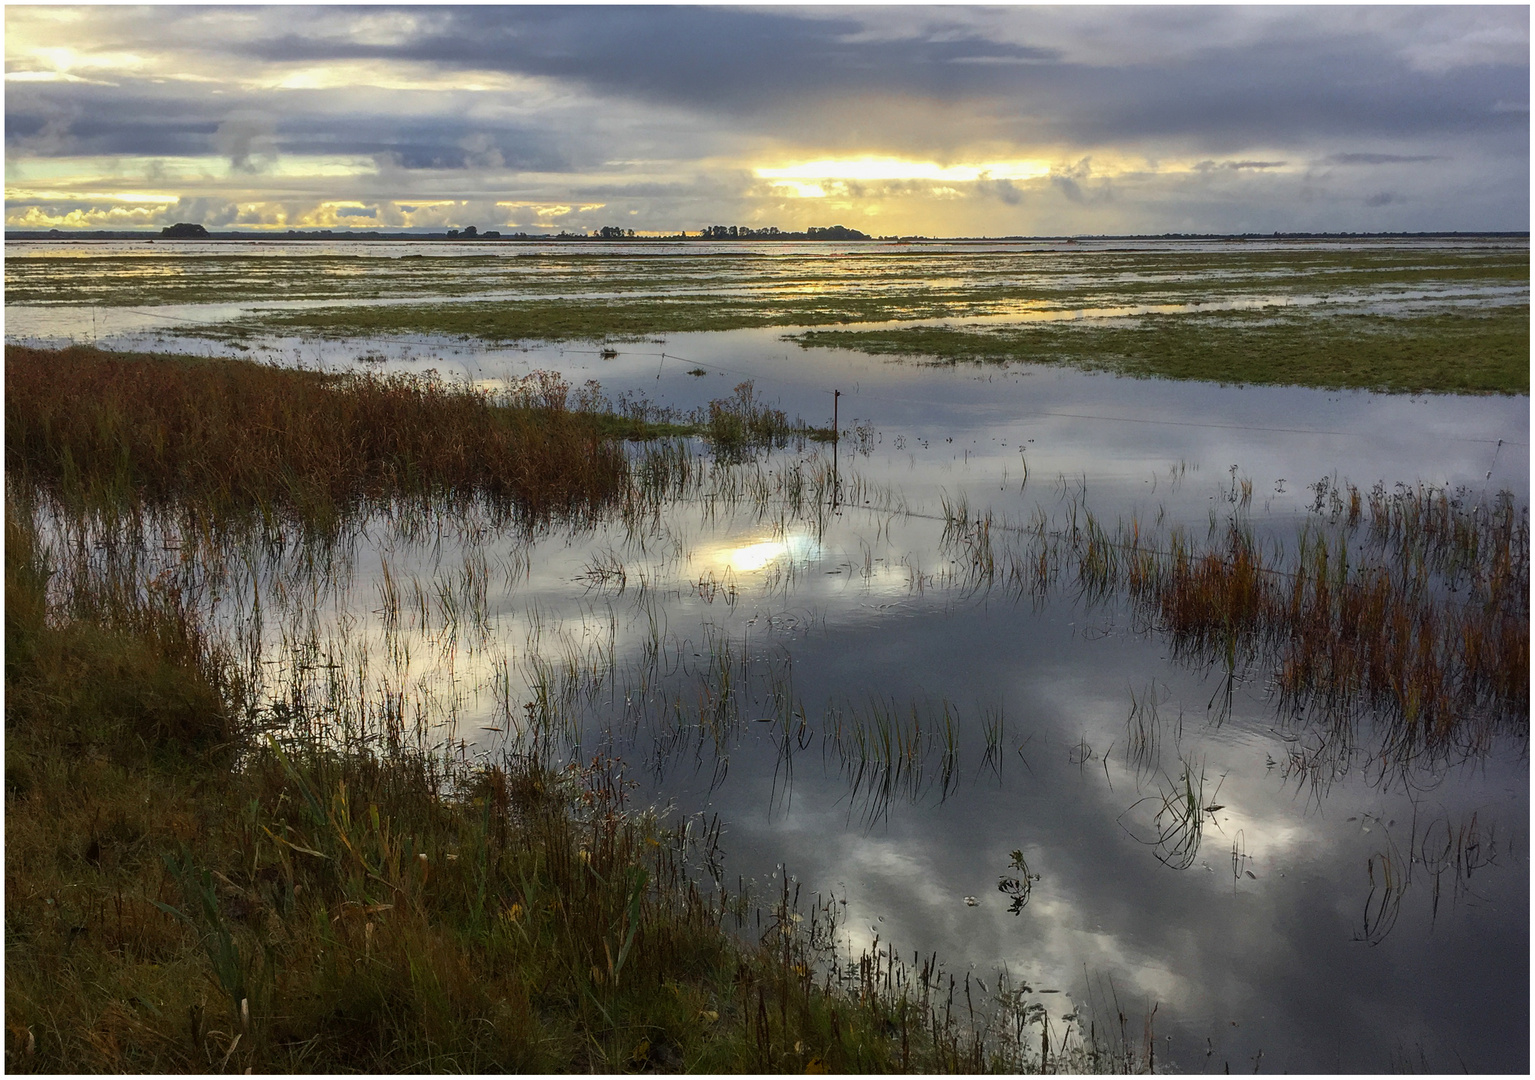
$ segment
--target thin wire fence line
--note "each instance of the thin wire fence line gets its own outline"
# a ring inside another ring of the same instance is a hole
[[[1016,419],[1032,419],[1056,417],[1115,423],[1126,423],[1208,429],[1355,438],[1383,441],[1383,436],[1371,433],[1267,426],[1176,421],[1051,411],[1017,414]],[[803,387],[829,395],[835,394],[840,388],[827,388],[817,383],[786,376],[743,372],[711,362],[701,362],[669,352],[642,352],[623,350],[634,356],[656,357],[663,362],[668,359],[743,378]],[[443,347],[445,340],[375,335],[348,335],[347,340],[383,344],[416,344],[426,347]],[[846,395],[880,401],[911,405],[932,405],[931,399],[916,399],[867,391],[860,388],[840,391]],[[1528,449],[1529,443],[1505,439],[1448,436],[1444,440]],[[201,326],[201,321],[129,308],[115,308],[148,317]],[[272,328],[257,324],[230,321],[217,325],[270,333]],[[600,356],[603,350],[562,349],[561,353]]]
[[[1210,549],[1191,548],[1183,551],[1159,548],[1110,538],[1100,532],[1096,537],[1086,536],[1087,531],[1082,526],[1050,528],[1042,535],[1037,527],[996,518],[986,524],[986,529],[1022,536],[1034,537],[1047,544],[1056,541],[1064,542],[1070,551],[1079,551],[1090,542],[1131,554],[1142,554],[1164,559],[1182,558],[1185,564],[1214,555],[1222,565],[1230,565],[1232,556]],[[945,523],[946,527],[971,526],[971,519],[906,508],[890,508],[866,504],[838,503],[836,508],[862,511],[894,518],[926,520]],[[1288,570],[1259,564],[1253,568],[1256,572],[1293,580],[1303,575],[1315,576],[1306,571]],[[1276,557],[1285,558],[1284,542],[1277,537],[1268,537],[1268,545]],[[1007,569],[977,572],[988,588],[993,578],[1008,576]],[[1298,525],[1302,531],[1311,528],[1309,516]],[[1264,541],[1260,539],[1255,546],[1261,559]],[[1184,531],[1182,525],[1173,525],[1172,532]],[[979,527],[984,519],[978,518],[972,523]],[[1119,530],[1124,528],[1122,519],[1115,525]],[[1011,567],[1016,578],[1019,563]],[[853,566],[851,560],[838,565]],[[1356,531],[1357,526],[1348,526],[1350,532]],[[1237,524],[1228,519],[1228,528]],[[1017,555],[1016,550],[1003,553]],[[1347,584],[1359,584],[1351,579]],[[1358,550],[1365,551],[1362,544]]]
[[[1058,417],[1113,422],[1149,424],[1207,429],[1235,430],[1376,439],[1382,436],[1369,433],[1283,427],[1174,421],[1054,411],[1018,414],[1019,419]],[[746,378],[774,381],[807,387],[829,395],[837,391],[806,381],[782,376],[758,375],[738,371],[708,362],[696,361],[671,352],[630,354],[669,359]],[[876,393],[859,389],[849,390],[837,388],[844,395],[908,404],[932,405],[931,399],[916,399]],[[1529,444],[1503,439],[1451,436],[1445,440],[1523,447]],[[601,354],[591,351],[592,356]]]

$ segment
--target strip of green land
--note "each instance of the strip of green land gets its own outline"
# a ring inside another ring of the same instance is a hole
[[[864,296],[809,298],[789,305],[748,298],[689,295],[655,299],[580,299],[351,306],[257,313],[234,324],[215,324],[187,329],[201,336],[247,336],[252,334],[295,333],[332,338],[362,337],[383,334],[434,334],[493,341],[636,340],[659,334],[772,326],[799,326],[949,317],[956,308],[907,298]]]
[[[1234,383],[1364,389],[1397,392],[1529,394],[1530,318],[1528,305],[1506,305],[1408,317],[1313,312],[1294,317],[1211,315],[1144,316],[1131,322],[1014,324],[1002,327],[932,326],[869,331],[812,330],[792,337],[803,347],[833,348],[946,363],[1029,363],[1059,364],[1126,375]]]
[[[843,257],[806,251],[717,254],[706,250],[618,256],[566,253],[493,256],[389,257],[335,254],[194,256],[140,252],[75,258],[17,256],[4,264],[7,304],[126,306],[299,300],[353,302],[386,298],[418,301],[576,296],[707,302],[746,298],[755,306],[789,310],[868,297],[899,306],[917,303],[959,305],[953,315],[991,314],[999,306],[1083,307],[1128,302],[1210,300],[1246,295],[1372,293],[1450,285],[1458,290],[1528,285],[1529,253],[1525,246],[1471,244],[1449,249],[1343,248],[1200,251],[1099,251],[1080,253],[1045,250],[952,251],[906,248]]]

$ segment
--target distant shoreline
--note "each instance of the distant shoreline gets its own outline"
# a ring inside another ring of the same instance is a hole
[[[859,240],[792,237],[709,237],[693,235],[618,238],[574,235],[463,236],[444,233],[400,233],[320,231],[256,232],[213,232],[201,237],[165,237],[157,231],[17,231],[6,231],[5,242],[105,241],[110,240],[186,243],[275,241],[346,242],[421,242],[483,244],[592,243],[615,244],[694,243],[706,244],[729,243],[885,244],[900,243],[1064,243],[1078,241],[1237,241],[1314,240],[1531,239],[1529,231],[1317,232],[1240,233],[1089,234],[1049,236],[945,237],[911,236]]]

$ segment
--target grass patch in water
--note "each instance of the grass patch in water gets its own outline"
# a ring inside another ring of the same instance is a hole
[[[6,347],[6,474],[78,505],[121,506],[141,503],[190,505],[216,518],[254,512],[316,523],[328,522],[379,499],[420,498],[436,502],[482,497],[532,515],[591,511],[621,500],[633,478],[618,440],[700,435],[731,454],[793,438],[826,438],[830,433],[795,422],[758,401],[749,382],[697,415],[648,414],[644,409],[611,410],[593,385],[575,394],[553,373],[538,373],[499,395],[418,375],[330,374],[274,367],[247,361],[112,353],[78,347],[60,351]]]
[[[297,332],[329,338],[345,338],[395,334],[431,334],[490,341],[639,340],[669,333],[880,321],[905,318],[942,318],[955,312],[950,306],[902,297],[869,296],[737,297],[697,294],[626,300],[595,298],[353,306],[252,313],[234,324],[207,324],[179,331],[205,337],[239,337]]]
[[[1253,669],[1261,671],[1287,719],[1323,736],[1314,761],[1331,764],[1331,754],[1357,751],[1357,722],[1369,716],[1379,738],[1378,763],[1396,769],[1482,755],[1504,738],[1528,741],[1530,512],[1507,492],[1490,495],[1441,488],[1341,489],[1319,481],[1313,518],[1302,526],[1293,556],[1259,541],[1240,512],[1219,532],[1212,512],[1210,541],[1196,545],[1180,530],[1143,530],[1136,516],[1111,531],[1073,499],[1064,527],[1052,532],[1043,513],[1022,530],[970,514],[967,504],[946,509],[945,541],[968,567],[978,589],[1000,584],[1020,595],[1042,595],[1057,581],[1069,581],[1089,604],[1126,596],[1145,627],[1168,637],[1179,657],[1224,671],[1225,707],[1237,682]],[[1251,484],[1234,482],[1230,500],[1243,512],[1251,499]],[[1151,756],[1143,735],[1142,758]]]
[[[985,329],[974,327],[920,327],[875,331],[812,331],[792,336],[803,347],[842,348],[871,354],[927,358],[948,363],[1054,363],[1127,375],[1235,383],[1368,389],[1394,392],[1529,393],[1529,305],[1510,305],[1415,317],[1315,314],[1275,319],[1272,313],[1243,317],[1221,314],[1140,317],[1133,326],[1046,323]]]
[[[6,346],[6,446],[8,474],[62,495],[95,502],[180,501],[204,507],[215,515],[257,509],[309,519],[332,517],[373,497],[482,494],[536,512],[600,505],[621,492],[626,462],[593,417],[568,407],[561,391],[508,403],[427,377],[398,375],[332,375],[232,360],[117,354],[82,348],[52,351]]]

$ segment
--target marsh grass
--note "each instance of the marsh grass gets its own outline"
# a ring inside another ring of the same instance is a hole
[[[1097,1049],[1078,1032],[1046,1034],[1049,1018],[1014,987],[955,1009],[956,982],[933,959],[907,964],[879,942],[851,952],[830,900],[803,907],[786,877],[777,898],[726,888],[717,822],[673,820],[632,805],[622,762],[602,756],[561,764],[538,752],[536,739],[496,760],[470,760],[412,730],[406,709],[363,702],[358,725],[335,725],[342,702],[295,695],[284,709],[254,701],[232,657],[185,604],[90,560],[92,547],[45,541],[14,499],[6,523],[7,1067],[14,1072],[663,1071],[906,1071],[1132,1067],[1136,1059]]]
[[[1325,480],[1314,486],[1318,498],[1291,554],[1257,539],[1239,509],[1225,526],[1213,522],[1209,543],[1197,544],[1182,530],[1144,530],[1137,518],[1108,529],[1074,498],[1058,528],[1042,516],[1021,529],[949,507],[944,543],[969,570],[969,588],[1003,587],[1036,598],[1063,580],[1089,605],[1127,599],[1147,630],[1167,635],[1181,655],[1224,672],[1219,698],[1229,702],[1233,686],[1255,665],[1267,672],[1283,712],[1303,725],[1331,732],[1337,746],[1353,744],[1355,722],[1364,715],[1381,721],[1379,757],[1398,764],[1484,751],[1503,734],[1527,739],[1529,658],[1529,508],[1517,508],[1509,492],[1491,496],[1427,487],[1341,491]],[[1130,751],[1139,760],[1150,759],[1154,749],[1143,702],[1132,704]],[[1325,747],[1312,749],[1312,761],[1327,759]]]
[[[535,373],[497,394],[420,375],[330,375],[241,361],[110,353],[82,347],[47,351],[8,345],[6,352],[6,477],[75,506],[113,513],[171,506],[224,526],[235,519],[297,522],[322,529],[389,504],[407,501],[421,518],[479,500],[520,518],[590,516],[613,506],[659,496],[676,473],[676,449],[632,461],[618,441],[702,434],[718,452],[739,460],[759,449],[828,435],[760,402],[749,382],[690,418],[653,415],[632,403],[614,410],[593,383],[573,394],[568,383],[548,371]]]
[[[619,495],[627,475],[621,450],[607,441],[594,418],[571,409],[556,383],[510,402],[418,375],[335,376],[237,361],[112,354],[83,348],[52,351],[6,346],[6,443],[8,476],[83,505],[175,502],[223,518],[252,513],[326,523],[382,497],[459,498],[481,495],[535,514],[597,507]]]
[[[835,756],[849,790],[849,813],[857,805],[865,822],[874,822],[886,818],[893,803],[933,797],[942,802],[956,791],[960,780],[959,763],[961,719],[958,709],[945,699],[935,707],[932,702],[903,702],[874,694],[860,707],[848,702],[828,705],[821,732],[823,757]]]
[[[1163,773],[1158,794],[1137,800],[1119,818],[1121,827],[1136,840],[1151,847],[1160,862],[1174,869],[1187,869],[1194,864],[1203,840],[1205,820],[1222,808],[1214,802],[1221,782],[1209,790],[1203,763],[1183,758],[1177,778]]]

